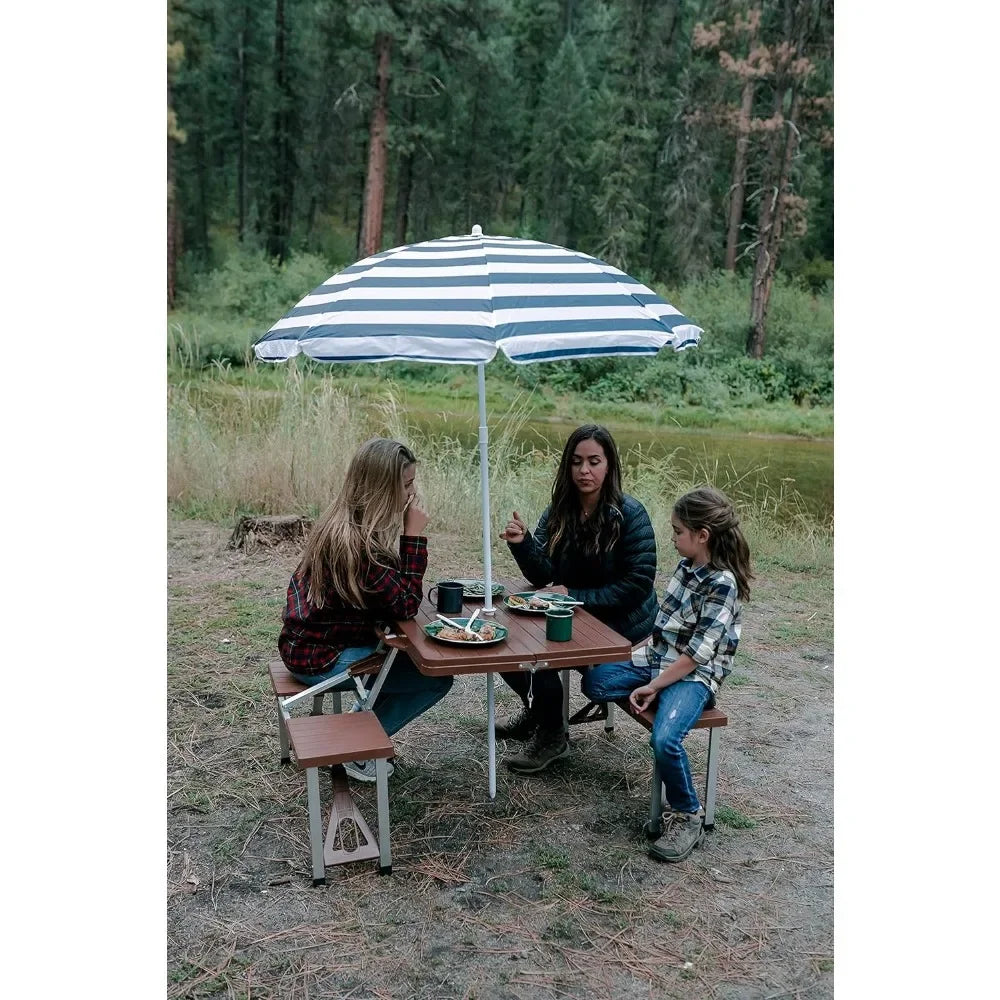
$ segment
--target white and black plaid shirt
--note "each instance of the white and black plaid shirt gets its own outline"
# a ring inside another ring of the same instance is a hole
[[[741,632],[741,607],[736,579],[730,571],[716,569],[706,565],[695,568],[686,557],[681,560],[667,587],[656,617],[650,641],[646,645],[633,650],[632,661],[635,665],[650,668],[654,675],[671,664],[682,654],[688,655],[698,664],[691,678],[709,686],[714,696],[729,673]]]

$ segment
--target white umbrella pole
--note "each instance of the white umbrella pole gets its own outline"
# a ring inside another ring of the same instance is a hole
[[[477,366],[478,370],[478,395],[480,423],[479,428],[479,443],[481,476],[484,579],[484,614],[493,615],[492,588],[491,532],[489,490],[488,453],[488,431],[486,417],[485,378],[485,362],[479,362]]]

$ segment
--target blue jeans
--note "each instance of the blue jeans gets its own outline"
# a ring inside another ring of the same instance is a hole
[[[431,677],[421,674],[408,656],[400,650],[396,656],[373,707],[373,711],[387,734],[391,736],[444,697],[452,686],[453,676]],[[346,648],[340,653],[332,668],[320,675],[304,675],[289,671],[298,682],[311,686],[328,679],[375,651],[376,645]],[[329,690],[355,691],[354,679],[348,679]]]
[[[650,742],[669,805],[676,811],[694,813],[700,809],[700,802],[692,781],[688,759],[682,741],[697,721],[712,696],[709,687],[693,679],[684,678],[661,690],[655,704],[655,718]],[[649,668],[640,668],[629,662],[613,662],[596,665],[584,674],[581,687],[585,695],[595,702],[608,701],[626,697],[637,687],[650,683],[653,673]]]

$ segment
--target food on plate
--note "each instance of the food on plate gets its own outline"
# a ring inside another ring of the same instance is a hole
[[[474,642],[493,640],[497,635],[495,626],[483,623],[479,628],[474,628],[472,635],[462,629],[451,627],[443,627],[435,633],[437,638],[458,641]]]
[[[548,601],[541,598],[536,595],[531,595],[529,599],[517,594],[508,596],[507,601],[509,607],[523,610],[540,611],[546,611],[554,606],[553,602]]]
[[[470,635],[463,630],[451,627],[443,627],[436,632],[437,638],[453,640],[457,640],[474,641]]]

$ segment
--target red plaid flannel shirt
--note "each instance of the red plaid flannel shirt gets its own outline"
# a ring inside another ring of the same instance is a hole
[[[305,583],[297,572],[292,576],[288,589],[282,629],[278,642],[281,658],[290,671],[300,674],[310,675],[326,673],[343,648],[374,644],[377,640],[373,627],[379,621],[413,618],[416,614],[422,599],[422,582],[427,563],[427,539],[423,536],[400,536],[400,569],[381,566],[366,562],[363,567],[362,589],[368,597],[368,607],[359,609],[348,605],[334,592],[329,593],[323,609],[317,609],[307,600]]]

